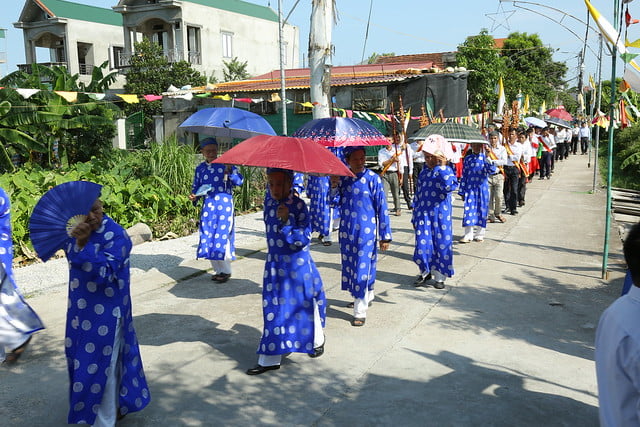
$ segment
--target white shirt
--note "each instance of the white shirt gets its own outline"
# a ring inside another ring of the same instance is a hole
[[[566,129],[562,128],[558,130],[556,130],[556,142],[558,143],[562,143],[566,142],[567,138],[567,133]]]
[[[591,131],[589,127],[580,127],[579,133],[579,137],[582,138],[590,138],[591,134]]]
[[[421,145],[424,141],[415,141],[410,144],[413,154],[413,162],[416,163],[424,163],[425,161],[424,157],[424,153],[422,150],[418,151]]]
[[[507,160],[507,154],[505,149],[503,145],[499,145],[496,147],[492,147],[489,143],[489,148],[493,153],[496,157],[496,159],[491,159],[489,156],[490,162],[497,166],[503,166],[506,164]]]
[[[600,319],[596,334],[595,349],[595,357],[598,385],[600,424],[605,427],[614,426],[640,426],[640,288],[632,286],[628,294],[617,299],[610,307],[605,310]]]
[[[384,162],[392,158],[396,153],[396,149],[399,154],[397,158],[398,162],[393,162],[386,171],[398,171],[398,166],[400,167],[400,171],[403,172],[404,171],[404,167],[409,165],[409,173],[413,173],[413,151],[409,146],[408,148],[409,164],[407,165],[407,155],[398,144],[393,144],[389,150],[386,146],[378,151],[378,163],[381,168],[384,168]]]
[[[515,166],[514,162],[515,162],[519,161],[522,155],[522,144],[516,142],[513,144],[509,144],[509,146],[512,152],[513,153],[509,155],[507,151],[507,159],[506,166]]]
[[[526,138],[524,142],[520,143],[522,150],[521,154],[523,158],[520,160],[524,163],[529,164],[530,160],[533,155],[533,149],[530,142],[529,138]]]

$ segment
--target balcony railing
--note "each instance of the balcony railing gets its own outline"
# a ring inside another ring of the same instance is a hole
[[[93,71],[94,65],[86,64],[79,64],[79,74],[84,75],[91,75]]]
[[[185,59],[184,50],[172,49],[167,51],[164,55],[168,62],[172,63],[181,61]],[[117,55],[116,63],[114,68],[125,68],[130,66],[131,57],[136,54],[129,54],[121,53]],[[201,64],[201,52],[197,51],[188,51],[188,62],[191,64],[197,65]]]
[[[67,68],[67,63],[65,62],[47,62],[45,63],[38,63],[36,64],[41,65],[47,67],[58,66]],[[32,68],[32,64],[18,64],[17,66],[20,71],[28,73],[31,73]]]

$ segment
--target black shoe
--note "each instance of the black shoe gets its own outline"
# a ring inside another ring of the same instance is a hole
[[[512,215],[517,215],[518,213],[518,211],[517,210],[513,210],[509,213]]]
[[[247,370],[246,373],[249,375],[259,375],[268,371],[280,369],[280,365],[267,366],[263,366],[258,364],[256,366]]]
[[[316,358],[322,356],[322,355],[324,352],[324,347],[325,343],[323,343],[323,344],[317,347],[315,347],[313,353],[309,353],[308,356],[312,358]]]
[[[228,281],[231,276],[231,274],[221,273],[214,276],[211,279],[219,283],[224,283]]]
[[[432,278],[431,272],[425,276],[419,275],[415,281],[413,282],[414,286],[419,286],[423,285]]]
[[[444,282],[437,282],[433,285],[435,289],[439,289],[440,290],[445,288]]]

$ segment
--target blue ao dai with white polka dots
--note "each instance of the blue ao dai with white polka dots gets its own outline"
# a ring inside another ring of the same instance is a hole
[[[235,259],[234,218],[234,209],[232,191],[233,186],[240,186],[243,182],[243,177],[233,165],[229,174],[225,176],[226,165],[203,162],[196,167],[192,190],[193,195],[202,185],[209,184],[211,188],[205,196],[201,213],[199,226],[200,238],[197,250],[197,258],[201,258],[213,260]]]
[[[491,163],[483,152],[476,154],[471,152],[464,157],[463,168],[463,173],[460,182],[459,194],[464,197],[464,210],[462,223],[463,227],[470,226],[475,226],[486,227],[488,213],[489,193],[488,177],[496,172],[496,166]]]
[[[454,273],[453,264],[452,233],[452,194],[458,187],[458,182],[454,172],[449,166],[437,166],[433,168],[425,167],[419,175],[414,198],[414,208],[412,218],[412,223],[416,233],[414,254],[413,258],[420,270],[421,274],[425,275],[434,269],[450,278]]]
[[[363,298],[367,290],[372,290],[376,278],[377,256],[377,245],[379,240],[391,240],[392,236],[385,192],[381,178],[371,170],[367,169],[357,174],[355,178],[349,177],[343,177],[339,186],[340,200],[340,218],[339,237],[342,261],[342,289],[349,291],[354,298]]]
[[[326,310],[326,299],[320,275],[311,257],[309,246],[311,235],[308,212],[305,203],[297,196],[290,194],[287,199],[281,202],[270,197],[266,199],[264,214],[268,250],[263,281],[262,298],[264,325],[263,334],[257,352],[258,354],[277,355],[292,352],[312,353],[314,349],[314,298],[317,303],[322,324],[324,326]],[[276,216],[276,211],[282,202],[289,210],[288,220],[284,222]]]
[[[11,229],[10,206],[10,201],[8,196],[4,189],[0,188],[0,261],[4,274],[0,271],[0,304],[0,314],[6,322],[18,331],[24,334],[28,334],[44,328],[40,319],[32,308],[28,305],[19,291],[15,283],[12,267],[13,257],[13,247]]]
[[[121,357],[122,369],[118,382],[120,386],[118,407],[123,414],[141,410],[149,403],[150,397],[133,322],[130,294],[130,269],[129,258],[132,244],[124,229],[105,214],[101,227],[90,235],[88,242],[82,249],[77,246],[74,239],[70,238],[65,249],[70,268],[69,277],[69,296],[66,327],[65,347],[70,383],[68,424],[93,424],[102,399],[107,377],[107,370],[111,363],[116,327],[119,318],[124,336]]]

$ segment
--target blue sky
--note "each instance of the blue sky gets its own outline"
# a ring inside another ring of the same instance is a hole
[[[353,65],[365,59],[373,53],[409,54],[452,51],[470,35],[476,34],[483,28],[487,28],[495,38],[504,37],[514,31],[537,33],[545,44],[557,49],[554,55],[555,60],[566,62],[569,68],[568,78],[572,84],[576,83],[578,56],[585,32],[585,26],[570,16],[586,21],[587,11],[583,0],[549,0],[515,1],[483,0],[452,0],[448,1],[418,0],[391,1],[387,0],[337,0],[339,20],[334,28],[333,41],[335,48],[334,65]],[[12,24],[17,21],[25,2],[21,0],[4,0],[0,26],[7,29],[5,42],[0,39],[0,51],[7,51],[7,65],[0,65],[0,75],[16,70],[16,64],[24,62],[24,50],[21,30],[15,29]],[[306,52],[312,0],[300,0],[289,19],[289,23],[300,27],[300,45]],[[586,60],[586,72],[596,75],[598,42],[594,31],[590,31]],[[612,0],[592,0],[592,4],[612,23]],[[107,8],[117,4],[117,0],[76,0],[78,2]],[[251,2],[277,9],[279,0],[251,0]],[[629,40],[640,39],[640,24],[630,27]],[[640,17],[640,1],[629,4],[631,16]],[[603,62],[603,78],[609,79],[611,62],[608,56]],[[295,4],[295,0],[282,0],[285,17]],[[370,5],[372,5],[368,37],[365,44],[365,36]],[[552,8],[561,8],[565,15]]]

